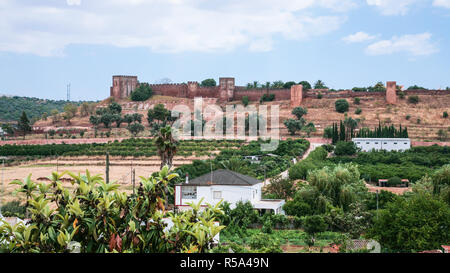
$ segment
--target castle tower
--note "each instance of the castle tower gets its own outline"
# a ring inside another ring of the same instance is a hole
[[[199,83],[197,82],[188,82],[187,85],[187,97],[190,98],[195,98],[197,95],[197,91],[199,87]]]
[[[235,82],[235,78],[220,78],[219,81],[219,100],[225,102],[232,101],[234,98]]]
[[[291,87],[291,107],[294,108],[300,106],[302,102],[303,96],[303,86],[301,85],[294,85],[292,86]]]
[[[386,86],[386,100],[388,104],[396,104],[397,102],[396,86],[397,86],[395,81],[394,81],[387,82]]]
[[[118,76],[113,76],[113,85],[110,89],[110,96],[116,98],[116,99],[120,99],[129,97],[134,90],[139,86],[139,82],[137,76],[128,76],[116,75]]]

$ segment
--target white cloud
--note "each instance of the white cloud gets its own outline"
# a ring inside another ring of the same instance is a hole
[[[366,1],[368,5],[377,7],[383,15],[388,15],[386,16],[395,15],[406,15],[409,10],[410,6],[417,3],[421,1],[422,0],[366,0]]]
[[[358,32],[356,33],[342,38],[342,40],[348,43],[356,43],[368,41],[375,39],[377,37],[368,34],[364,32]]]
[[[354,7],[354,0],[250,0],[246,1],[236,0],[223,1],[219,0],[100,0],[92,1],[68,0],[62,5],[42,0],[28,1],[26,5],[18,1],[0,0],[2,7],[0,11],[0,51],[28,53],[44,56],[62,55],[66,46],[74,44],[109,45],[120,47],[147,47],[156,52],[183,52],[188,51],[211,52],[229,51],[241,47],[256,51],[268,51],[272,49],[275,37],[290,40],[298,41],[331,32],[339,28],[347,18],[343,12]],[[321,9],[327,9],[327,16],[320,13]]]
[[[77,6],[81,5],[81,0],[68,0],[66,1],[69,6],[77,5]]]
[[[433,6],[446,8],[450,9],[450,0],[434,0],[433,5]]]
[[[432,35],[429,33],[421,33],[423,34],[408,35],[404,35],[399,37],[395,36],[389,40],[384,40],[374,43],[370,45],[366,48],[366,53],[370,55],[385,55],[397,53],[406,53],[413,56],[420,56],[429,55],[438,52],[438,49],[436,45],[430,41]]]

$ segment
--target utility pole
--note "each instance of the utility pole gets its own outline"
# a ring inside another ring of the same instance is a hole
[[[132,175],[132,180],[133,192],[133,196],[135,196],[135,169],[133,169],[132,172],[131,177]]]
[[[109,157],[109,152],[107,152],[106,155],[106,182],[108,185],[109,181],[109,168],[110,164]]]
[[[2,207],[2,198],[1,198],[4,194],[4,171],[5,163],[5,159],[2,159],[2,163],[1,178],[1,185],[2,189],[1,187],[0,203],[0,216],[2,215],[1,211]]]

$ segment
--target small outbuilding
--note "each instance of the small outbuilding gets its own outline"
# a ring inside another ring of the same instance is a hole
[[[378,150],[395,151],[405,151],[411,148],[411,142],[409,138],[353,138],[352,140],[361,151],[368,152],[373,150],[380,151]]]
[[[255,209],[262,211],[271,211],[275,214],[284,214],[283,207],[285,200],[264,200],[261,198],[262,194],[262,188],[263,182],[255,178],[228,170],[217,170],[196,178],[191,181],[187,178],[185,183],[181,184],[175,185],[175,206],[179,209],[190,209],[189,203],[197,203],[204,198],[204,204],[209,204],[214,205],[221,201],[227,201],[233,209],[239,201],[245,202],[249,201]]]

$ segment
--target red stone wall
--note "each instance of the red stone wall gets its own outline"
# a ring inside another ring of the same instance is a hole
[[[294,108],[300,106],[302,102],[303,98],[303,86],[301,85],[295,85],[293,86],[292,86],[290,91],[291,95],[291,107]]]
[[[236,89],[234,93],[234,100],[242,100],[243,97],[246,96],[248,97],[250,101],[259,101],[264,94],[273,94],[275,95],[275,99],[276,101],[283,100],[290,100],[291,95],[290,93],[290,89],[268,89],[270,90],[264,89],[247,89],[244,87],[236,87]]]
[[[391,82],[387,82],[386,93],[386,100],[388,104],[395,104],[397,103],[397,99],[396,88],[397,87],[396,82],[392,81]]]

